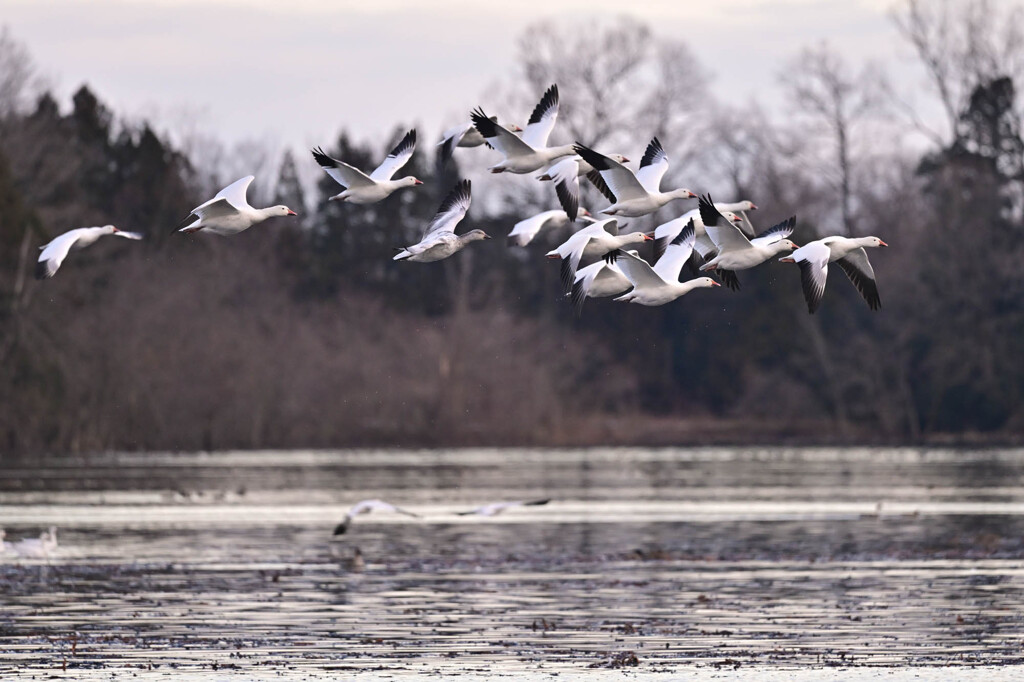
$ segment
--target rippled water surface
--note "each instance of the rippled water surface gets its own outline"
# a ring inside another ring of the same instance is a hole
[[[925,679],[981,679],[973,666],[989,666],[984,679],[1011,678],[1024,656],[1024,451],[821,449],[613,449],[297,452],[105,455],[82,459],[0,461],[0,521],[10,541],[58,525],[60,547],[49,560],[0,558],[0,679],[109,679],[132,673],[134,679],[343,679],[357,674],[378,678],[457,674],[470,678],[560,676],[562,680],[623,673],[666,679],[709,679],[727,671],[738,679],[817,679],[843,671],[857,679],[887,679],[908,671]],[[354,500],[379,496],[423,516],[375,515],[359,517],[346,535],[332,539],[331,530]],[[495,499],[552,498],[547,506],[518,508],[496,517],[457,516],[453,513]],[[357,546],[366,561],[361,570],[351,562]]]

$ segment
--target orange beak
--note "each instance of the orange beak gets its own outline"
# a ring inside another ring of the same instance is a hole
[[[716,287],[720,287],[722,285],[716,281],[712,280],[712,285]]]
[[[742,222],[742,218],[739,216],[734,216],[733,219],[734,222]]]
[[[522,132],[523,130],[520,126],[516,125],[514,125],[512,129],[513,132]]]
[[[689,191],[689,198],[697,198],[697,195],[695,194],[691,191]]]
[[[758,207],[755,204],[751,203],[750,208],[750,210],[757,210]]]
[[[623,157],[623,163],[627,163],[631,161],[628,157]]]
[[[885,242],[881,240],[879,240],[881,246],[886,247],[890,246]]]
[[[287,213],[287,215],[295,216],[297,213],[289,209]]]
[[[654,238],[653,234],[649,233],[646,233],[642,236],[644,237],[644,241],[654,241],[655,238]]]
[[[414,181],[414,185],[422,185],[423,183],[423,182],[417,179]]]

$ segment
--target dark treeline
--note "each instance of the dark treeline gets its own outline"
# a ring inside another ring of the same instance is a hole
[[[646,27],[627,21],[598,28],[603,41],[589,47],[571,27],[544,27],[522,45],[524,75],[505,91],[506,107],[522,113],[549,82],[558,82],[564,98],[558,134],[638,157],[645,140],[657,133],[669,149],[674,168],[667,179],[727,201],[750,198],[762,208],[751,216],[761,228],[796,213],[798,244],[832,233],[880,236],[892,247],[872,253],[884,307],[873,314],[836,267],[819,313],[807,315],[796,267],[773,263],[740,274],[742,291],[701,291],[655,310],[590,299],[579,322],[558,293],[558,268],[540,256],[564,235],[548,235],[525,251],[501,243],[515,221],[555,206],[553,189],[526,177],[476,182],[474,207],[460,229],[481,228],[497,238],[437,264],[392,263],[393,248],[411,242],[458,176],[478,177],[490,150],[462,150],[443,173],[435,168],[428,130],[406,171],[427,182],[369,207],[325,201],[338,187],[324,176],[309,197],[297,167],[311,161],[287,152],[276,166],[277,180],[251,203],[284,202],[302,213],[296,221],[275,220],[232,238],[176,235],[173,227],[197,204],[236,177],[199,163],[147,124],[120,121],[86,85],[65,105],[32,87],[32,61],[7,33],[0,35],[0,452],[404,445],[829,441],[834,442],[1009,441],[1024,435],[1024,231],[1024,161],[1017,65],[1024,49],[1000,39],[998,23],[960,22],[958,30],[983,32],[962,44],[943,23],[957,20],[910,0],[895,19],[919,55],[947,118],[945,131],[917,135],[928,147],[893,144],[913,130],[885,79],[870,64],[859,74],[826,47],[809,49],[784,70],[780,85],[798,104],[778,122],[752,104],[739,110],[712,103],[699,66],[683,44],[654,39]],[[38,246],[69,228],[108,223],[147,234],[144,242],[105,240],[71,256],[54,279],[38,283],[31,277]],[[363,167],[375,166],[384,146],[360,144],[343,131],[325,150]],[[691,207],[684,205],[635,224],[647,230]],[[959,2],[956,11],[974,12],[986,2]],[[605,200],[587,194],[586,206],[601,208]],[[392,142],[409,127],[395,124]]]

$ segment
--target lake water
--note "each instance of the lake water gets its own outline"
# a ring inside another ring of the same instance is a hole
[[[414,677],[597,679],[609,678],[785,680],[838,679],[1020,679],[1024,648],[1024,450],[710,448],[706,449],[470,450],[109,454],[87,458],[0,460],[0,522],[10,541],[58,525],[60,548],[49,560],[0,558],[0,679],[133,679],[403,679]],[[423,518],[380,513],[358,517],[346,535],[332,539],[331,531],[350,503],[374,496],[402,505]],[[522,507],[494,517],[454,515],[485,501],[552,498],[547,506]],[[366,560],[362,571],[350,565],[357,546]]]

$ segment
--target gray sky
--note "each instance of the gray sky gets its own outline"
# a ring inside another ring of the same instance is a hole
[[[742,102],[754,97],[780,108],[777,76],[784,62],[802,47],[826,41],[856,65],[868,57],[884,60],[897,81],[916,88],[921,78],[888,15],[891,0],[653,0],[631,3],[607,0],[489,2],[458,0],[377,0],[371,3],[334,0],[93,0],[0,0],[0,21],[9,25],[15,38],[26,43],[39,66],[64,97],[85,81],[120,115],[155,117],[165,128],[178,128],[191,117],[199,128],[229,142],[256,138],[276,145],[299,146],[330,142],[343,126],[360,139],[380,140],[400,121],[418,124],[426,141],[433,139],[441,128],[466,115],[488,88],[516,72],[516,36],[538,19],[613,18],[625,12],[650,24],[659,35],[686,40],[713,78],[714,91],[719,97]]]

